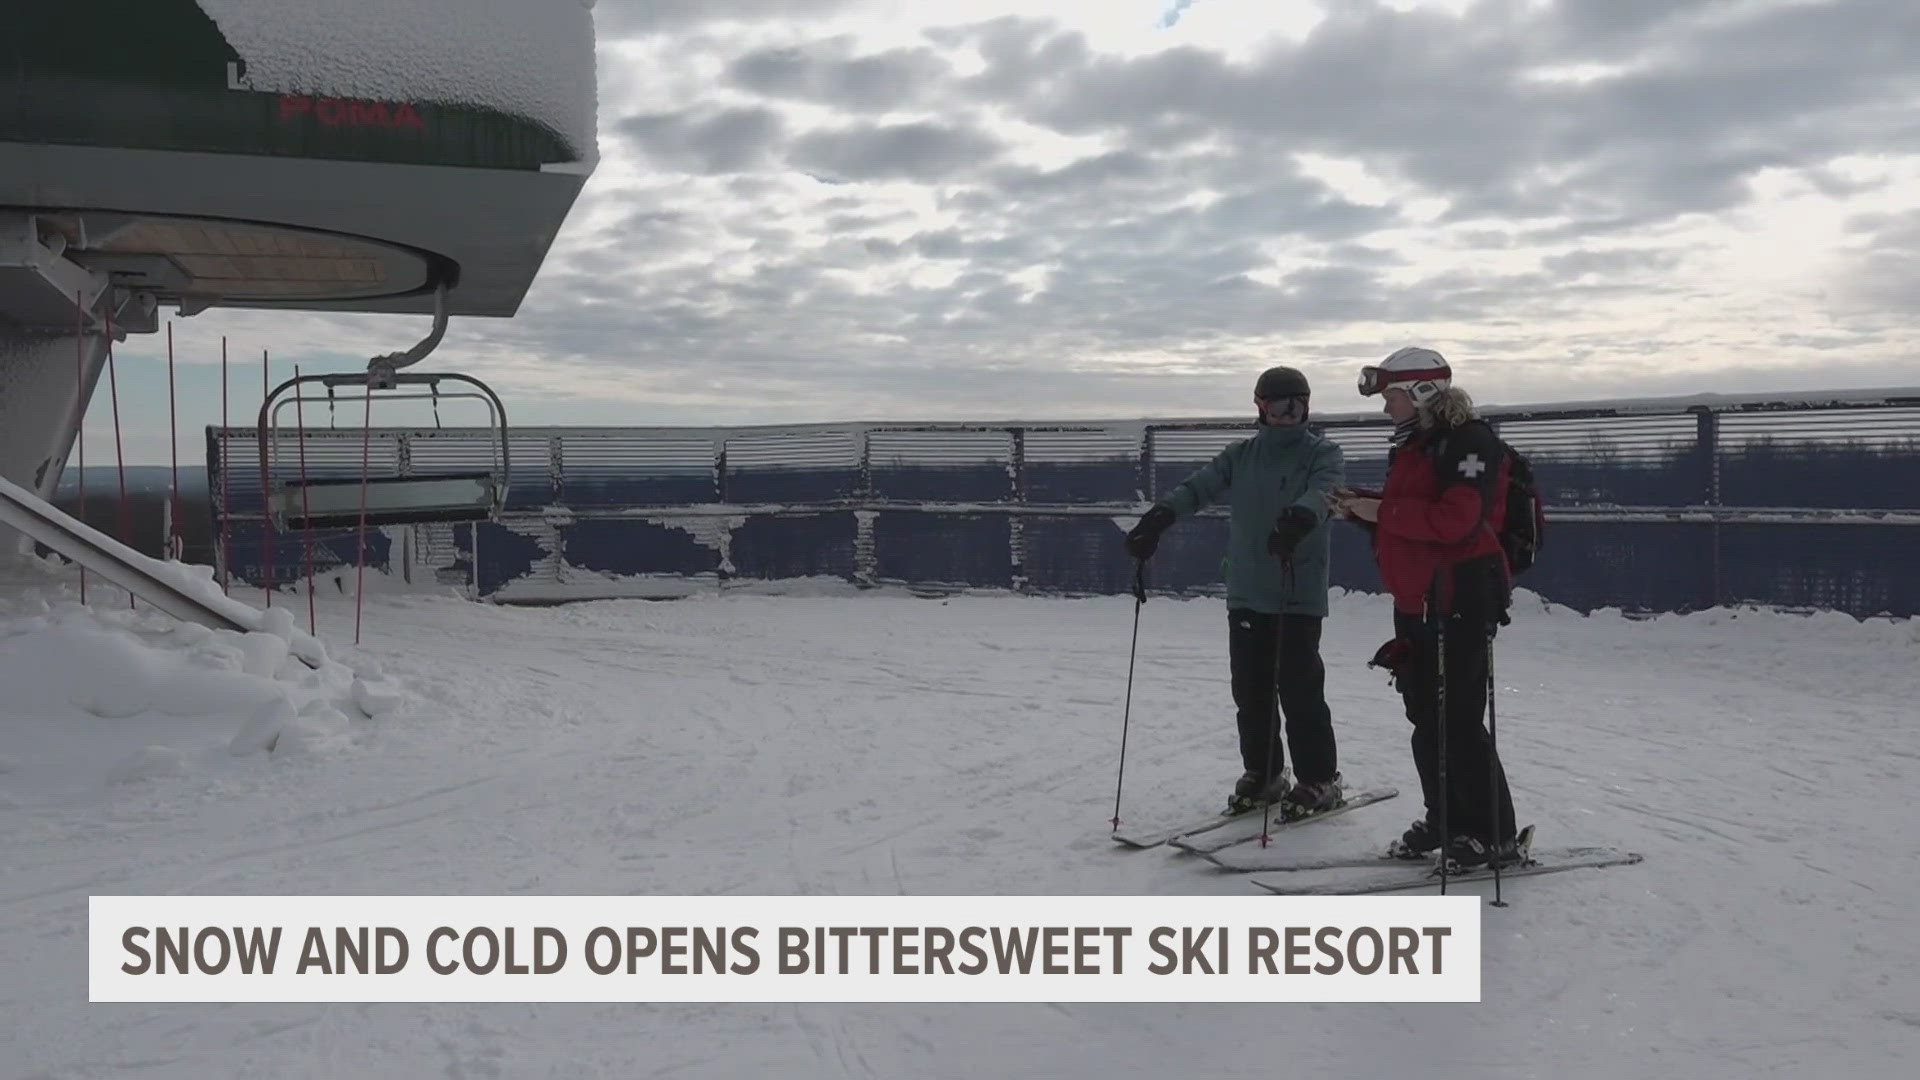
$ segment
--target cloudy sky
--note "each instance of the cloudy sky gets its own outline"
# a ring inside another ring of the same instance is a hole
[[[492,379],[524,423],[707,424],[927,418],[1048,418],[1240,414],[1261,367],[1286,362],[1307,371],[1324,411],[1370,409],[1352,390],[1356,368],[1408,343],[1439,347],[1482,402],[1515,403],[1662,394],[1920,385],[1920,4],[1907,0],[1098,0],[1083,3],[884,0],[597,0],[601,162],[518,318],[457,322],[432,363]],[[423,318],[312,318],[212,312],[177,324],[176,341],[201,362],[229,335],[235,354],[338,371],[418,339]],[[134,392],[151,385],[161,338],[124,348]],[[235,403],[259,404],[257,366]]]

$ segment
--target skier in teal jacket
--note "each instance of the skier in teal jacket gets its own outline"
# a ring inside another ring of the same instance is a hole
[[[1149,510],[1126,538],[1126,550],[1138,560],[1152,557],[1161,534],[1177,520],[1225,499],[1230,504],[1230,527],[1226,575],[1231,679],[1244,770],[1229,801],[1229,812],[1243,812],[1275,803],[1288,819],[1340,806],[1343,794],[1319,644],[1328,606],[1329,569],[1328,495],[1344,483],[1344,457],[1339,445],[1307,428],[1310,387],[1302,372],[1279,366],[1261,374],[1254,390],[1260,430],[1252,437],[1232,443]],[[1288,768],[1278,729],[1282,711],[1294,767]]]

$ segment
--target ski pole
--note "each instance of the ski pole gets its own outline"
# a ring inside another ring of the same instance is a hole
[[[1270,785],[1275,775],[1275,762],[1280,742],[1280,726],[1281,700],[1279,682],[1283,668],[1285,596],[1293,590],[1293,572],[1291,556],[1282,556],[1282,569],[1284,586],[1280,612],[1276,613],[1274,631],[1275,639],[1269,738],[1269,751],[1265,776]],[[1261,844],[1263,848],[1270,844],[1270,832],[1273,802],[1269,800],[1263,810]]]
[[[1487,749],[1487,771],[1492,829],[1496,839],[1505,832],[1500,815],[1500,778],[1496,742],[1496,686],[1493,663],[1493,644],[1496,631],[1495,624],[1489,623],[1487,628],[1486,647],[1488,740]],[[1500,852],[1495,851],[1492,859],[1495,890],[1491,906],[1498,907],[1508,906],[1502,899]]]
[[[1447,745],[1446,640],[1445,616],[1436,612],[1434,623],[1436,630],[1436,682],[1435,691],[1438,727],[1437,736],[1437,761],[1436,784],[1439,795],[1440,857],[1439,864],[1441,895],[1446,895],[1448,879],[1451,839],[1449,832],[1448,809],[1450,799],[1447,768]]]
[[[1136,601],[1125,698],[1119,766],[1116,778],[1116,796],[1114,812],[1111,821],[1112,829],[1117,832],[1120,822],[1121,791],[1124,775],[1124,765],[1130,719],[1130,707],[1141,611],[1146,601],[1145,559],[1137,559],[1133,590]]]

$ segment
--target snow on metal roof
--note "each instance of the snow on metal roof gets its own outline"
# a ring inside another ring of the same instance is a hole
[[[591,0],[197,0],[246,63],[247,81],[257,90],[391,101],[432,102],[487,107],[543,123],[568,142],[588,166],[597,162],[595,73]]]

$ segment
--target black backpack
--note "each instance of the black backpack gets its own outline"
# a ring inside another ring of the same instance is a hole
[[[1504,440],[1499,440],[1509,464],[1504,523],[1497,537],[1506,557],[1511,573],[1517,576],[1534,565],[1543,542],[1545,527],[1544,506],[1533,469],[1528,459]]]
[[[1545,527],[1544,507],[1531,461],[1494,432],[1491,425],[1486,424],[1508,462],[1504,523],[1495,537],[1504,553],[1511,575],[1517,576],[1534,565],[1543,542]],[[1474,421],[1485,425],[1484,419]]]

